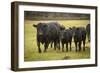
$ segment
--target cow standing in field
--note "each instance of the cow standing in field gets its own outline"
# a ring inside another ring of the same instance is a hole
[[[70,44],[70,52],[71,50],[71,46],[73,33],[72,29],[71,28],[69,29],[65,29],[60,31],[60,39],[62,46],[62,50],[64,53],[64,44],[66,44],[66,53],[68,50],[68,44]]]
[[[60,31],[59,31],[61,35],[61,31],[65,30],[65,27],[64,26],[59,24],[60,25],[56,25],[60,28]],[[58,42],[62,39],[60,39],[60,34],[59,37],[59,41],[57,42],[56,43],[56,47],[59,48],[60,51],[60,43]],[[51,49],[53,44],[54,44],[54,40],[52,40],[51,45]],[[56,51],[56,48],[55,49]]]
[[[75,27],[73,28],[74,34],[74,41],[76,49],[76,51],[80,51],[81,51],[81,44],[83,41],[83,51],[85,51],[85,47],[86,35],[86,29],[83,27]],[[77,48],[78,45],[79,49],[79,50]]]
[[[51,42],[54,42],[54,46],[55,50],[58,42],[59,46],[59,50],[60,48],[60,41],[59,37],[60,33],[60,28],[58,23],[54,22],[49,22],[51,23],[38,23],[37,25],[33,25],[35,28],[36,26],[37,32],[37,44],[39,53],[41,53],[40,43],[44,44],[44,51],[45,53],[48,47]]]
[[[87,24],[86,28],[88,40],[90,43],[90,24]]]

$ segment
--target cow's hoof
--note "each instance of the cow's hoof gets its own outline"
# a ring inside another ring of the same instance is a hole
[[[64,52],[64,50],[61,51]]]
[[[48,51],[44,50],[45,53]]]
[[[41,51],[38,52],[41,53]]]
[[[57,49],[60,50],[60,49],[61,48]]]
[[[77,51],[80,52],[81,52],[81,50]]]
[[[38,52],[41,53],[43,52]]]
[[[68,50],[65,51],[68,52]]]

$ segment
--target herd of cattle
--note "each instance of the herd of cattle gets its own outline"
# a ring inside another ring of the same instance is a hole
[[[68,50],[68,43],[70,46],[70,51],[73,49],[71,48],[72,40],[73,38],[74,40],[76,51],[80,51],[82,50],[81,47],[82,42],[83,44],[83,51],[85,51],[85,47],[86,35],[88,36],[88,41],[90,41],[90,24],[87,24],[86,28],[84,27],[74,27],[67,29],[62,25],[58,24],[60,23],[55,22],[51,22],[47,23],[39,23],[36,25],[33,24],[33,28],[34,26],[37,30],[37,44],[39,53],[41,53],[40,43],[42,43],[44,46],[44,52],[46,52],[49,45],[51,45],[51,49],[53,44],[54,46],[55,51],[57,47],[60,51],[60,47],[64,53],[64,44],[66,44],[66,53]]]

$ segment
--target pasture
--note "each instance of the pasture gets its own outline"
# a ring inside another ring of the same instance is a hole
[[[89,20],[54,20],[56,21],[50,20],[43,20],[41,21],[37,20],[39,21],[34,20],[36,21],[29,20],[25,20],[24,23],[25,26],[24,27],[25,38],[24,39],[24,61],[37,61],[52,60],[62,60],[67,59],[65,60],[74,59],[85,59],[90,58],[90,44],[87,40],[87,37],[86,40],[86,49],[85,51],[77,52],[75,50],[75,46],[73,41],[72,44],[72,51],[64,52],[63,53],[61,47],[60,50],[56,49],[55,51],[53,47],[52,49],[49,44],[49,46],[46,53],[43,52],[44,48],[44,47],[41,43],[41,47],[42,53],[38,53],[38,50],[36,38],[36,32],[37,34],[36,28],[33,27],[33,24],[36,24],[40,22],[56,22],[60,23],[60,24],[65,26],[66,28],[73,27],[73,26],[78,27],[83,26],[81,27],[86,27],[86,26],[89,22]],[[64,49],[66,49],[65,47]]]

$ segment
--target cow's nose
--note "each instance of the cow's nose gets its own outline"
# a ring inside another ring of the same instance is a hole
[[[41,32],[39,32],[39,35],[43,35],[43,33]]]

